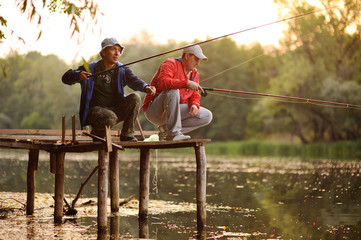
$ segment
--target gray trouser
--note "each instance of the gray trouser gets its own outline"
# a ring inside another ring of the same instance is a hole
[[[87,118],[91,125],[94,131],[99,135],[105,135],[105,126],[109,126],[112,127],[122,121],[124,121],[123,126],[121,132],[121,136],[134,136],[134,123],[138,115],[140,108],[141,99],[138,93],[132,93],[127,96],[119,101],[116,106],[112,107],[105,107],[95,106],[90,108]]]
[[[165,132],[167,136],[175,136],[181,133],[189,132],[209,124],[212,119],[212,113],[208,109],[201,107],[200,108],[197,114],[193,117],[189,116],[189,109],[188,104],[179,104],[180,98],[178,89],[172,89],[163,91],[150,103],[146,111],[145,110],[145,115],[150,122],[156,125],[161,127]]]

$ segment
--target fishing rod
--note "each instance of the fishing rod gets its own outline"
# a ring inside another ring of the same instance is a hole
[[[203,87],[204,92],[201,92],[201,95],[205,97],[207,96],[207,91],[215,91],[220,92],[233,93],[251,95],[261,96],[277,98],[288,99],[295,100],[304,101],[307,103],[318,103],[334,105],[343,106],[349,108],[361,108],[361,105],[350,104],[346,103],[335,102],[322,100],[311,99],[307,98],[295,97],[290,96],[278,95],[262,93],[243,91],[233,90],[223,89],[213,88]]]
[[[271,22],[253,27],[235,32],[227,34],[217,37],[203,41],[187,45],[187,46],[182,47],[167,51],[157,54],[153,55],[137,60],[115,67],[111,69],[102,71],[92,74],[93,77],[100,75],[112,70],[117,69],[137,63],[144,61],[164,55],[181,50],[182,50],[189,47],[206,43],[234,35],[264,27],[275,24],[295,19],[302,17],[320,12],[326,11],[337,7],[341,5],[336,5],[327,8],[301,14],[286,18]]]

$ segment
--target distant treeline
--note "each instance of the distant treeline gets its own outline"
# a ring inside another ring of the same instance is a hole
[[[348,1],[343,8],[307,16],[288,23],[288,28],[280,42],[280,46],[263,46],[258,43],[247,45],[238,45],[233,39],[225,38],[202,45],[204,52],[209,58],[207,62],[202,62],[198,68],[202,86],[209,87],[267,93],[356,104],[361,105],[361,43],[359,34],[361,13],[359,5]],[[210,125],[192,133],[193,137],[208,138],[218,141],[257,139],[275,139],[275,135],[282,139],[293,139],[302,143],[329,142],[361,139],[361,109],[339,108],[306,104],[291,103],[263,97],[258,98],[241,95],[220,95],[211,93],[201,100],[201,104],[213,112],[214,118]],[[69,121],[72,114],[78,116],[80,86],[65,86],[61,81],[62,74],[69,68],[75,68],[82,63],[70,66],[54,55],[43,56],[39,53],[33,52],[23,55],[14,52],[0,60],[2,67],[7,70],[0,77],[0,128],[61,128],[61,116],[66,115]],[[170,40],[167,44],[152,43],[150,36],[144,32],[127,43],[125,52],[120,61],[125,63],[189,44]],[[129,66],[136,74],[149,83],[160,64],[168,57],[181,56],[181,51]],[[296,6],[290,1],[278,0],[281,7],[289,10],[287,16],[314,10],[307,2]],[[151,125],[141,112],[139,119],[144,129],[155,131],[156,127]],[[332,4],[332,0],[324,0],[325,7]],[[88,61],[98,59],[98,55]]]

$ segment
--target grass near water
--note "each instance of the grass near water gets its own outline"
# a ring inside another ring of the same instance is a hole
[[[350,141],[330,143],[296,144],[249,140],[250,141],[214,142],[208,143],[205,145],[207,155],[230,157],[255,156],[262,157],[297,157],[310,159],[319,158],[342,160],[361,160],[361,141]],[[171,150],[179,153],[193,153],[192,149],[183,149],[181,150]]]

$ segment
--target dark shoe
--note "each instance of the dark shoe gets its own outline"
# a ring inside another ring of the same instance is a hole
[[[133,137],[124,136],[120,136],[120,141],[127,141],[134,142],[138,142],[138,139],[136,137],[132,136]]]

